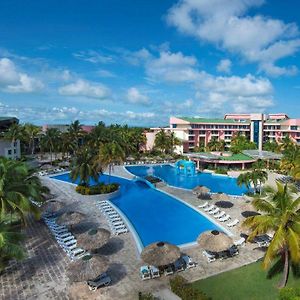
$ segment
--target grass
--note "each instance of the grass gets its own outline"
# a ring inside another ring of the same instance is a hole
[[[234,299],[245,300],[271,300],[278,299],[278,290],[276,286],[280,278],[280,274],[271,279],[266,279],[267,272],[262,269],[260,261],[252,264],[205,279],[194,282],[192,285],[203,292],[214,300],[230,300]],[[290,274],[287,286],[290,287],[299,287],[300,279],[293,276],[291,271]]]

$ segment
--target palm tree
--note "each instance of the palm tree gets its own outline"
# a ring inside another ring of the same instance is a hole
[[[49,191],[47,187],[43,186],[39,178],[33,175],[34,170],[28,168],[27,164],[23,162],[9,160],[1,156],[0,161],[0,213],[2,217],[8,214],[16,213],[21,219],[24,225],[26,222],[26,216],[32,213],[37,220],[40,216],[39,207],[34,203],[42,203],[44,200],[44,195],[48,193]]]
[[[273,265],[283,264],[283,274],[278,286],[280,288],[285,287],[288,277],[290,263],[295,264],[299,264],[300,260],[300,216],[299,211],[300,197],[296,198],[296,191],[294,187],[288,186],[277,183],[277,189],[270,187],[265,187],[263,196],[256,196],[252,203],[257,210],[263,214],[249,217],[244,221],[243,225],[249,227],[252,231],[248,238],[251,241],[256,235],[265,234],[269,232],[274,232],[273,238],[264,257],[263,264],[264,269],[268,269],[275,258],[279,258],[278,262]]]
[[[154,143],[155,147],[164,153],[165,153],[168,146],[169,141],[168,136],[166,132],[162,127],[161,130],[155,135],[155,139]]]
[[[284,136],[281,140],[281,142],[279,146],[279,147],[282,152],[286,150],[290,147],[294,145],[292,141],[288,135]]]
[[[39,134],[40,133],[40,129],[39,127],[29,123],[26,123],[24,126],[24,130],[25,136],[28,142],[28,147],[30,150],[31,154],[34,154],[35,148],[35,140]]]
[[[261,193],[262,184],[266,182],[268,178],[268,175],[266,171],[260,170],[255,170],[250,173],[250,181],[252,182],[256,193],[259,191]]]
[[[300,165],[300,147],[296,145],[292,144],[290,144],[283,152],[283,157],[280,163],[280,167],[284,172],[289,173],[295,168]]]
[[[94,162],[94,157],[95,159],[94,153],[87,148],[88,147],[83,147],[78,150],[76,154],[72,163],[72,168],[71,173],[70,175],[73,182],[75,182],[78,178],[79,180],[79,185],[85,186],[89,186],[90,178],[91,178],[96,182],[98,182],[98,178],[99,176],[96,168]]]
[[[51,128],[47,130],[45,135],[42,137],[41,144],[42,144],[44,148],[49,149],[50,153],[50,159],[52,165],[53,158],[52,155],[55,150],[57,149],[60,144],[60,132],[58,129],[54,128]]]
[[[250,141],[247,137],[241,134],[235,135],[232,139],[230,146],[230,151],[233,153],[239,153],[243,151],[243,150],[256,149],[257,147],[255,143]]]
[[[77,120],[73,122],[69,125],[68,132],[70,136],[73,140],[76,147],[79,147],[79,140],[83,133],[82,129],[82,125],[80,124],[79,120]]]
[[[24,139],[24,130],[23,126],[16,123],[13,123],[3,135],[4,139],[11,141],[11,144],[14,145],[14,143],[18,140]]]
[[[250,172],[244,172],[246,173],[241,173],[237,178],[237,184],[238,186],[242,186],[245,185],[248,191],[249,191],[251,184],[250,176]]]
[[[182,144],[179,138],[176,137],[174,132],[172,132],[168,135],[169,139],[168,145],[168,149],[171,155],[174,151],[176,146],[178,146]]]
[[[25,256],[24,251],[20,243],[24,238],[24,236],[20,233],[12,229],[12,227],[6,224],[2,221],[0,221],[0,273],[6,266],[8,261],[13,258],[19,260],[23,259]]]
[[[100,147],[98,155],[95,162],[96,165],[99,170],[103,170],[107,168],[108,166],[109,174],[109,182],[110,180],[111,172],[115,163],[122,163],[125,159],[125,154],[123,150],[120,145],[115,142],[111,142],[111,143],[104,144]]]

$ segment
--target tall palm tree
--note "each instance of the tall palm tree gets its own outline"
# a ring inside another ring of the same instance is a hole
[[[234,153],[239,153],[243,151],[243,150],[256,149],[257,147],[255,143],[250,141],[247,137],[241,134],[238,134],[232,138],[230,146],[230,151]]]
[[[17,140],[21,140],[24,139],[24,128],[23,126],[18,124],[19,123],[13,123],[3,135],[4,139],[6,139],[10,141],[13,146]]]
[[[179,138],[176,137],[174,132],[170,132],[172,133],[169,133],[168,138],[169,136],[168,149],[170,154],[173,154],[174,151],[176,146],[178,146],[182,144]]]
[[[257,235],[274,232],[273,238],[264,257],[263,266],[266,269],[270,267],[272,262],[277,258],[279,259],[277,263],[283,264],[283,274],[278,286],[280,288],[285,287],[288,277],[290,263],[295,264],[299,264],[300,260],[300,216],[299,211],[300,197],[297,198],[295,192],[297,191],[292,187],[278,183],[277,184],[277,189],[270,187],[265,187],[263,196],[256,196],[252,203],[257,210],[263,214],[249,217],[244,221],[243,225],[250,228],[252,231],[248,238],[250,241]]]
[[[168,136],[166,132],[162,127],[161,129],[155,136],[154,144],[156,148],[163,152],[164,153],[166,153],[166,150],[168,146],[169,141]]]
[[[34,154],[35,150],[35,140],[38,136],[40,132],[40,128],[39,127],[29,123],[26,123],[24,126],[24,131],[26,139],[28,143],[28,148],[30,149],[30,153],[33,154]]]
[[[8,261],[13,258],[19,260],[23,259],[25,256],[25,254],[20,242],[24,239],[24,236],[20,233],[12,229],[12,227],[6,224],[2,221],[0,221],[0,272],[4,269],[7,264]]]
[[[83,133],[82,129],[82,125],[80,124],[79,120],[77,120],[73,122],[69,125],[68,132],[70,136],[73,140],[77,148],[80,146],[79,143],[80,137],[82,137]]]
[[[246,173],[241,173],[237,178],[237,185],[239,186],[243,186],[244,184],[249,192],[249,190],[251,185],[250,174],[249,172],[244,172]]]
[[[108,166],[109,174],[109,180],[110,182],[111,171],[112,173],[113,165],[116,163],[122,163],[125,159],[125,154],[123,150],[120,145],[115,142],[110,142],[112,143],[103,144],[100,148],[95,162],[98,168],[98,169],[103,170],[107,168]]]
[[[79,149],[76,153],[76,154],[72,163],[72,168],[71,173],[70,175],[73,182],[74,182],[79,179],[79,185],[85,186],[89,186],[90,178],[91,178],[96,182],[98,182],[98,177],[99,177],[97,169],[94,162],[95,155],[94,154],[91,150],[86,147],[84,147]]]
[[[280,166],[281,170],[287,173],[289,173],[296,167],[300,165],[300,148],[298,145],[290,144],[283,152],[283,158],[281,159]]]
[[[53,157],[53,152],[57,150],[60,144],[60,134],[61,134],[59,130],[55,128],[51,128],[47,130],[45,135],[42,137],[41,144],[42,144],[44,148],[49,149],[50,153],[50,159],[52,165]]]
[[[44,200],[44,195],[49,192],[47,187],[43,186],[39,178],[33,175],[34,170],[28,168],[27,164],[23,162],[9,160],[1,156],[0,161],[0,212],[1,216],[14,213],[18,214],[24,224],[26,224],[26,216],[31,213],[38,219],[40,215],[39,207],[34,203],[42,203]]]

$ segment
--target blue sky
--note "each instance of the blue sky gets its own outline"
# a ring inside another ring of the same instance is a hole
[[[220,116],[227,112],[284,112],[293,117],[300,117],[300,81],[299,77],[300,21],[300,8],[297,1],[261,0],[223,0],[139,1],[135,0],[61,1],[10,1],[0,1],[0,115],[17,116],[22,122],[47,123],[66,123],[76,119],[86,124],[94,124],[101,120],[107,123],[126,123],[130,125],[155,126],[168,124],[169,115],[181,115],[211,117]]]

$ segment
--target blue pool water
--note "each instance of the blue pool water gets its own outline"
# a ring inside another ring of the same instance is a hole
[[[192,189],[199,185],[203,185],[209,188],[213,192],[221,192],[232,195],[240,195],[244,194],[247,190],[246,186],[239,187],[236,182],[236,179],[227,176],[213,175],[209,173],[198,173],[193,176],[181,175],[177,174],[176,168],[170,165],[158,165],[154,166],[127,166],[126,169],[131,173],[137,176],[143,177],[148,175],[152,175],[156,176],[160,178],[168,184],[172,186],[188,189]]]
[[[141,241],[143,247],[151,243],[159,241],[163,241],[178,245],[196,241],[199,234],[207,230],[221,229],[202,215],[193,209],[176,199],[166,194],[151,188],[145,184],[140,182],[135,182],[125,179],[117,177],[111,177],[111,182],[119,183],[121,187],[121,195],[111,200],[126,216],[130,221],[132,225],[135,229]],[[69,174],[64,174],[51,177],[60,180],[70,182]],[[108,175],[100,175],[100,181],[104,182],[108,181]]]

